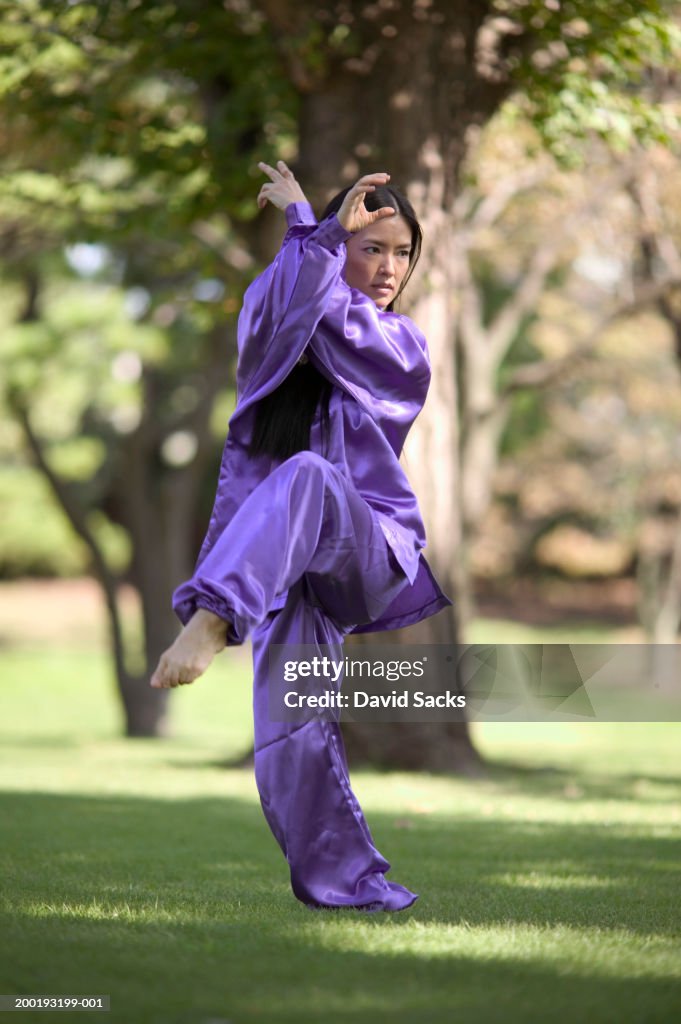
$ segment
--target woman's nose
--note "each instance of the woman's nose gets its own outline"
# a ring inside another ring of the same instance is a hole
[[[383,258],[381,262],[381,271],[387,276],[392,276],[394,272],[394,260],[393,255],[388,253],[384,253]]]

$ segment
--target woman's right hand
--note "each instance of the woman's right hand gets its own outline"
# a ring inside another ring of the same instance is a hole
[[[263,162],[259,162],[258,167],[268,175],[271,180],[263,185],[257,198],[257,206],[262,209],[270,202],[278,208],[284,211],[290,203],[307,202],[305,194],[291,171],[284,162],[279,160],[276,169]]]
[[[385,217],[394,215],[395,211],[392,207],[384,207],[369,213],[364,204],[364,196],[369,192],[374,191],[377,186],[386,185],[390,179],[390,175],[384,171],[363,176],[347,193],[337,214],[337,218],[341,225],[348,231],[354,233]]]

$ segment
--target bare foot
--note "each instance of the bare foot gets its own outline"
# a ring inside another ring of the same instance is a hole
[[[216,654],[225,647],[227,626],[225,621],[207,610],[199,608],[195,613],[174,642],[162,655],[150,681],[150,685],[155,688],[170,688],[192,682],[206,671]]]

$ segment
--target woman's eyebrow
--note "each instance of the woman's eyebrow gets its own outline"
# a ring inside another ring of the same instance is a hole
[[[386,247],[387,243],[371,238],[367,238],[363,240],[365,244],[370,244],[381,247]],[[393,247],[397,249],[411,248],[411,241],[399,243]]]

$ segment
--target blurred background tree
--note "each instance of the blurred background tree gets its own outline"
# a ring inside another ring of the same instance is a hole
[[[285,112],[276,120],[284,90],[271,88],[262,66],[262,41],[245,22],[220,13],[218,26],[204,20],[202,41],[195,45],[196,23],[185,25],[181,11],[147,10],[140,19],[136,4],[5,4],[3,77],[5,177],[1,200],[4,256],[14,284],[14,328],[8,332],[7,408],[21,427],[24,441],[87,552],[85,566],[94,572],[105,592],[117,678],[131,736],[162,732],[167,695],[145,686],[149,671],[178,629],[168,598],[176,583],[190,574],[212,494],[206,482],[206,461],[215,455],[211,423],[223,434],[231,407],[229,363],[235,357],[234,314],[254,260],[235,239],[229,215],[253,217],[252,145],[261,147],[268,132],[284,136],[289,124]],[[117,582],[130,579],[139,594],[143,625],[141,643],[123,636]],[[236,80],[229,108],[219,110],[202,90],[201,67],[217,76],[225,60]]]
[[[650,347],[642,354],[640,375],[610,359],[626,329],[632,337],[656,308],[670,312],[679,269],[653,238],[675,239],[676,220],[653,223],[640,201],[641,147],[669,148],[676,124],[675,63],[680,52],[674,5],[658,2],[584,5],[503,0],[476,2],[227,3],[208,10],[186,2],[0,3],[3,182],[0,188],[0,235],[5,273],[4,452],[9,466],[0,483],[0,499],[15,509],[23,489],[37,486],[25,467],[28,451],[81,542],[79,555],[65,541],[63,523],[51,518],[49,548],[22,517],[3,554],[4,572],[92,570],[106,593],[116,673],[131,736],[162,733],[166,696],[145,686],[149,670],[178,630],[168,602],[172,588],[190,573],[214,492],[215,468],[233,397],[235,320],[243,288],[277,247],[282,222],[271,209],[257,216],[258,159],[290,161],[316,207],[362,172],[385,166],[410,197],[424,225],[428,245],[405,308],[428,336],[433,364],[432,394],[405,453],[427,522],[430,561],[456,606],[426,623],[410,639],[451,643],[465,638],[471,611],[470,572],[506,580],[539,564],[556,572],[627,572],[636,564],[635,507],[648,482],[643,434],[634,461],[623,461],[624,429],[637,414],[620,387],[621,380],[648,380]],[[380,763],[415,767],[472,769],[476,759],[465,728],[444,724],[421,729],[352,730],[349,749]],[[664,413],[658,480],[665,479],[665,522],[681,504],[673,482],[674,400]],[[141,638],[125,638],[117,598],[124,578],[140,593]],[[652,554],[659,606],[675,576],[668,544],[655,541]],[[657,371],[668,385],[669,348],[665,334],[657,350]],[[595,280],[609,259],[618,263],[609,283]],[[576,513],[574,499],[593,492],[592,508]],[[598,430],[599,451],[583,436]]]

